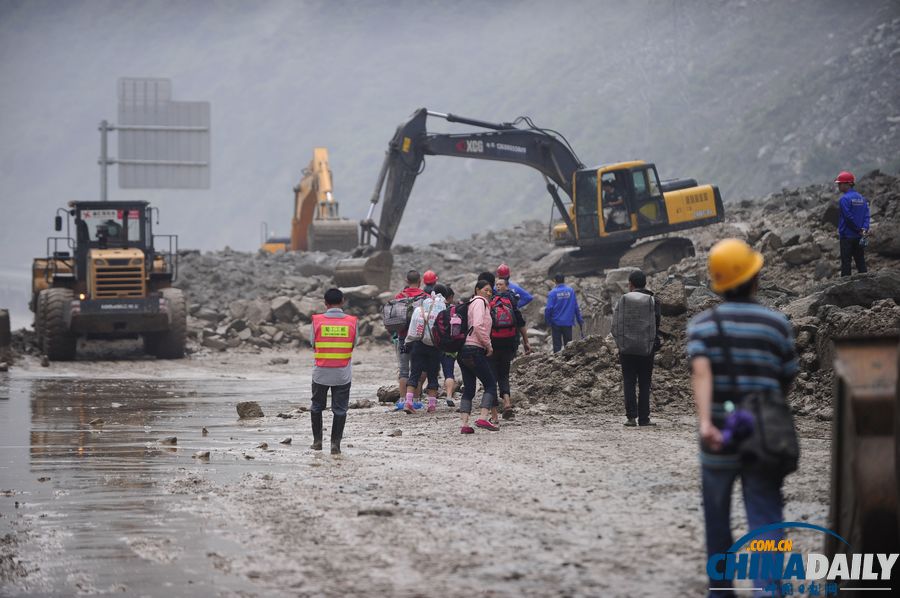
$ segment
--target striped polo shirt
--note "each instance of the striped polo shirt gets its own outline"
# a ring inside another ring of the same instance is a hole
[[[763,306],[752,300],[726,302],[714,308],[719,314],[724,332],[729,341],[735,384],[725,362],[723,343],[711,310],[704,311],[690,320],[687,327],[687,353],[689,361],[696,357],[708,357],[711,363],[714,379],[712,414],[714,424],[721,428],[725,418],[724,402],[731,401],[737,404],[740,398],[750,392],[769,390],[779,392],[786,389],[798,372],[798,362],[795,351],[792,327],[786,317],[781,313]],[[712,455],[704,453],[700,458],[704,464],[712,465],[719,460],[721,465],[732,465],[736,460],[722,455]]]

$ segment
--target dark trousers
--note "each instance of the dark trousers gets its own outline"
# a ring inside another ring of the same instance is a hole
[[[858,274],[867,272],[865,260],[865,248],[861,246],[859,238],[854,238],[840,237],[840,246],[841,276],[847,276],[851,275],[851,259],[855,262]]]
[[[638,419],[639,424],[649,424],[650,412],[650,391],[654,359],[653,354],[646,356],[620,354],[620,363],[622,367],[626,417],[630,419]]]
[[[442,370],[445,381],[449,379],[455,379],[455,370],[456,360],[454,356],[442,353],[440,358]]]
[[[494,349],[491,359],[497,381],[500,396],[510,395],[510,374],[511,362],[516,356],[516,349]]]
[[[783,521],[783,500],[781,490],[783,479],[780,475],[771,475],[739,469],[718,469],[702,465],[702,493],[706,532],[707,556],[727,552],[734,542],[730,526],[730,512],[733,485],[737,477],[741,477],[742,492],[746,511],[748,531],[765,525]],[[734,596],[731,590],[733,583],[729,580],[717,580],[709,579],[709,598],[717,597]],[[783,539],[783,530],[777,529],[756,535],[753,539],[776,540]],[[754,585],[763,588],[773,582],[777,584],[778,580],[756,579]],[[771,596],[770,592],[758,595]]]
[[[351,383],[334,386],[323,385],[312,382],[312,398],[310,411],[313,413],[320,413],[325,410],[328,390],[331,389],[332,401],[332,413],[336,416],[346,416],[349,405],[349,399]]]
[[[553,346],[553,352],[556,353],[560,351],[564,346],[572,341],[572,326],[561,326],[551,325],[551,330]]]
[[[415,386],[423,371],[427,377],[427,384],[426,389],[438,390],[439,386],[438,381],[438,376],[441,366],[441,357],[442,353],[437,349],[422,342],[416,342],[411,344],[411,353],[408,385]],[[400,391],[405,392],[405,389]]]
[[[497,387],[493,369],[484,349],[466,345],[459,353],[458,360],[462,374],[464,387],[460,403],[460,412],[471,413],[473,401],[476,389],[476,378],[482,383],[484,390],[481,407],[488,409],[498,405],[497,396]]]

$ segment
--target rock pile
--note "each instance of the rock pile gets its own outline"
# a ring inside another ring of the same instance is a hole
[[[900,179],[876,171],[860,179],[859,189],[871,202],[873,241],[868,252],[869,273],[842,279],[837,276],[839,253],[836,231],[837,216],[835,192],[827,186],[815,186],[775,194],[761,201],[747,201],[727,208],[726,222],[693,234],[697,255],[649,278],[648,287],[657,291],[663,313],[661,328],[663,347],[657,355],[652,399],[654,412],[679,414],[692,412],[684,332],[689,318],[719,302],[719,298],[707,288],[706,253],[716,241],[728,235],[745,239],[765,255],[766,263],[761,278],[760,302],[786,313],[793,325],[801,371],[789,398],[796,413],[824,419],[831,418],[833,339],[849,336],[900,335],[900,262],[893,243],[900,235]],[[515,364],[517,386],[514,391],[528,408],[567,413],[586,407],[622,413],[621,377],[612,337],[590,338],[573,343],[558,355],[539,354],[519,358]],[[596,297],[594,315],[601,321],[607,318],[627,278],[628,268],[606,272],[606,277],[587,277],[571,281],[581,298]]]

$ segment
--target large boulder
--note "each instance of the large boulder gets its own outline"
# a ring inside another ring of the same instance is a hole
[[[895,220],[882,221],[876,226],[871,229],[871,233],[869,241],[869,250],[882,256],[900,258],[900,230],[900,219],[893,219]]]
[[[820,299],[816,302],[816,306],[833,305],[840,307],[856,306],[870,307],[876,300],[891,299],[900,302],[900,273],[892,270],[883,270],[878,272],[861,274],[855,274],[849,277],[843,277],[838,281],[825,287],[821,293]]]
[[[822,253],[819,247],[815,243],[809,242],[793,246],[784,251],[782,257],[786,263],[795,266],[803,265],[814,261],[820,258]]]
[[[272,310],[269,302],[262,299],[255,299],[247,302],[246,311],[243,318],[250,324],[257,325],[271,321],[272,317]]]
[[[281,296],[276,298],[271,302],[270,306],[273,316],[277,322],[288,323],[292,321],[298,314],[297,309],[289,297]]]
[[[373,285],[360,285],[362,286],[348,287],[344,287],[340,289],[344,294],[345,299],[349,301],[370,301],[377,298],[380,292],[377,286]]]
[[[662,315],[667,316],[675,316],[687,312],[687,296],[685,286],[682,280],[677,278],[670,278],[656,294],[657,299],[660,305]]]
[[[312,316],[317,313],[322,313],[324,310],[324,305],[323,301],[306,296],[298,300],[296,299],[292,299],[292,303],[297,313],[301,319],[307,322],[311,321]]]

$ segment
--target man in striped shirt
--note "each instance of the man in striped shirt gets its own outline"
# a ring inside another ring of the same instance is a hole
[[[740,476],[749,529],[783,521],[782,474],[748,469],[742,463],[735,447],[724,445],[722,432],[729,404],[737,405],[748,392],[771,390],[785,397],[798,369],[791,325],[783,314],[760,305],[755,300],[764,257],[739,239],[725,239],[710,250],[709,267],[712,289],[724,297],[724,304],[693,317],[687,328],[687,351],[692,370],[692,386],[698,415],[701,450],[702,488],[708,556],[727,552],[733,541],[730,526],[730,506],[734,481]],[[734,596],[730,580],[710,578],[709,597]],[[782,539],[778,530],[758,535],[760,539]],[[731,356],[731,372],[723,350],[724,342],[728,343]],[[717,313],[726,339],[720,333],[713,312]],[[757,580],[757,588],[767,580]]]

